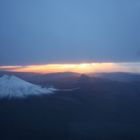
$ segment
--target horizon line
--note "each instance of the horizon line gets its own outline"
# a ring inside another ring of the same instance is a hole
[[[94,62],[92,63],[76,63],[60,64],[49,64],[25,65],[6,65],[0,66],[0,70],[2,71],[17,72],[26,72],[41,73],[45,73],[68,72],[87,73],[91,73],[106,72],[127,72],[136,73],[140,73],[140,62]]]

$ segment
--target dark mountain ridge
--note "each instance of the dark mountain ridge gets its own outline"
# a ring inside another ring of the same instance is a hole
[[[132,140],[140,140],[140,132],[139,134],[140,126],[140,86],[134,82],[127,82],[113,81],[109,79],[105,79],[87,76],[88,75],[81,75],[80,77],[70,78],[65,78],[65,81],[57,80],[52,80],[52,83],[55,83],[57,87],[62,87],[60,88],[65,89],[68,87],[78,87],[77,89],[69,91],[61,90],[55,92],[55,94],[49,95],[44,95],[36,97],[35,96],[31,96],[25,99],[11,99],[13,100],[1,99],[0,102],[0,139],[4,140],[9,139],[34,140],[43,139],[54,140],[58,139],[65,140],[94,140],[92,139],[103,140],[107,139],[110,140]],[[45,81],[44,85],[47,83]]]

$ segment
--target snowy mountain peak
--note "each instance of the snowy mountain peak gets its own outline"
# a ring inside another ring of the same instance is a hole
[[[35,95],[48,94],[53,92],[53,90],[45,88],[39,87],[41,86],[35,85],[33,84],[23,80],[15,76],[3,75],[5,76],[0,77],[0,97],[10,97],[8,98],[15,97],[25,97],[31,95]]]

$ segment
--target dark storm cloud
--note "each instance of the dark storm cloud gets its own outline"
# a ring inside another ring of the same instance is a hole
[[[78,0],[1,0],[0,3],[1,14],[0,31],[0,65],[15,65],[34,64],[57,63],[89,62],[100,61],[109,61],[113,62],[120,61],[118,62],[126,61],[124,62],[140,61],[140,38],[139,40],[140,32],[140,4],[139,0]]]

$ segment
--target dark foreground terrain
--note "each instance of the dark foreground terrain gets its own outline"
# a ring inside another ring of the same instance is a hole
[[[140,140],[140,85],[139,81],[127,82],[120,82],[103,79],[94,78],[90,78],[85,76],[82,76],[76,81],[68,79],[67,82],[55,82],[55,86],[61,87],[70,85],[70,87],[74,86],[79,88],[72,91],[57,91],[55,94],[37,97],[31,97],[24,99],[10,99],[12,100],[4,99],[0,99],[0,140],[45,140],[110,140]]]

